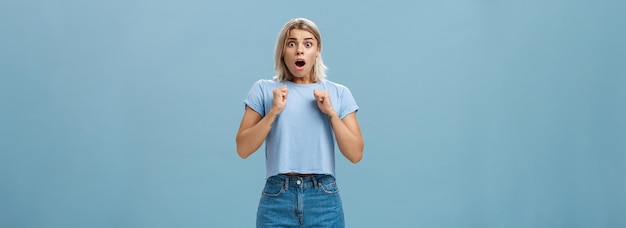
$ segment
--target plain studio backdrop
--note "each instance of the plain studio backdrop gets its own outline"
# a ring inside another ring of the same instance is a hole
[[[626,16],[626,2],[617,0],[529,1],[472,0],[416,1],[223,1],[79,1],[7,0],[0,2],[0,227],[253,227],[264,177],[264,152],[262,148],[245,161],[236,156],[235,137],[244,108],[243,100],[254,81],[273,77],[274,43],[285,21],[302,16],[317,22],[323,37],[323,57],[329,68],[329,79],[350,87],[360,107],[358,114],[365,141],[364,159],[355,166],[337,152],[337,177],[349,227],[626,227]]]

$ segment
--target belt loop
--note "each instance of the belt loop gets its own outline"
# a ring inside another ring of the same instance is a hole
[[[287,190],[289,185],[289,178],[288,176],[284,176],[285,180],[283,188],[285,190]]]
[[[318,183],[316,175],[312,175],[314,176],[311,176],[312,181],[315,189],[317,189],[318,185]]]

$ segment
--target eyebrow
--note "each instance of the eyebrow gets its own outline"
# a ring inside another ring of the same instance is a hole
[[[295,38],[290,37],[288,38],[286,39],[288,40],[298,40]],[[304,40],[314,40],[314,38],[309,38],[311,37],[307,38],[304,38]]]

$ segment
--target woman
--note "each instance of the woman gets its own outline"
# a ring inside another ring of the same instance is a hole
[[[245,100],[245,111],[236,138],[238,156],[245,159],[253,153],[265,142],[266,166],[266,183],[261,196],[257,213],[257,227],[311,227],[344,227],[344,219],[342,205],[335,179],[334,144],[336,140],[340,152],[352,163],[361,161],[364,144],[356,115],[358,107],[349,89],[342,85],[326,80],[325,69],[321,55],[322,41],[319,30],[312,21],[302,18],[296,18],[287,22],[281,31],[276,44],[275,63],[276,76],[270,80],[259,80],[253,86]]]

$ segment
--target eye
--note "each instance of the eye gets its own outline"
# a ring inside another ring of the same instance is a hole
[[[308,47],[312,47],[314,45],[310,42],[308,42],[304,44],[306,45],[304,46]]]
[[[291,41],[287,43],[287,46],[292,47],[296,46],[295,45],[295,42]]]

